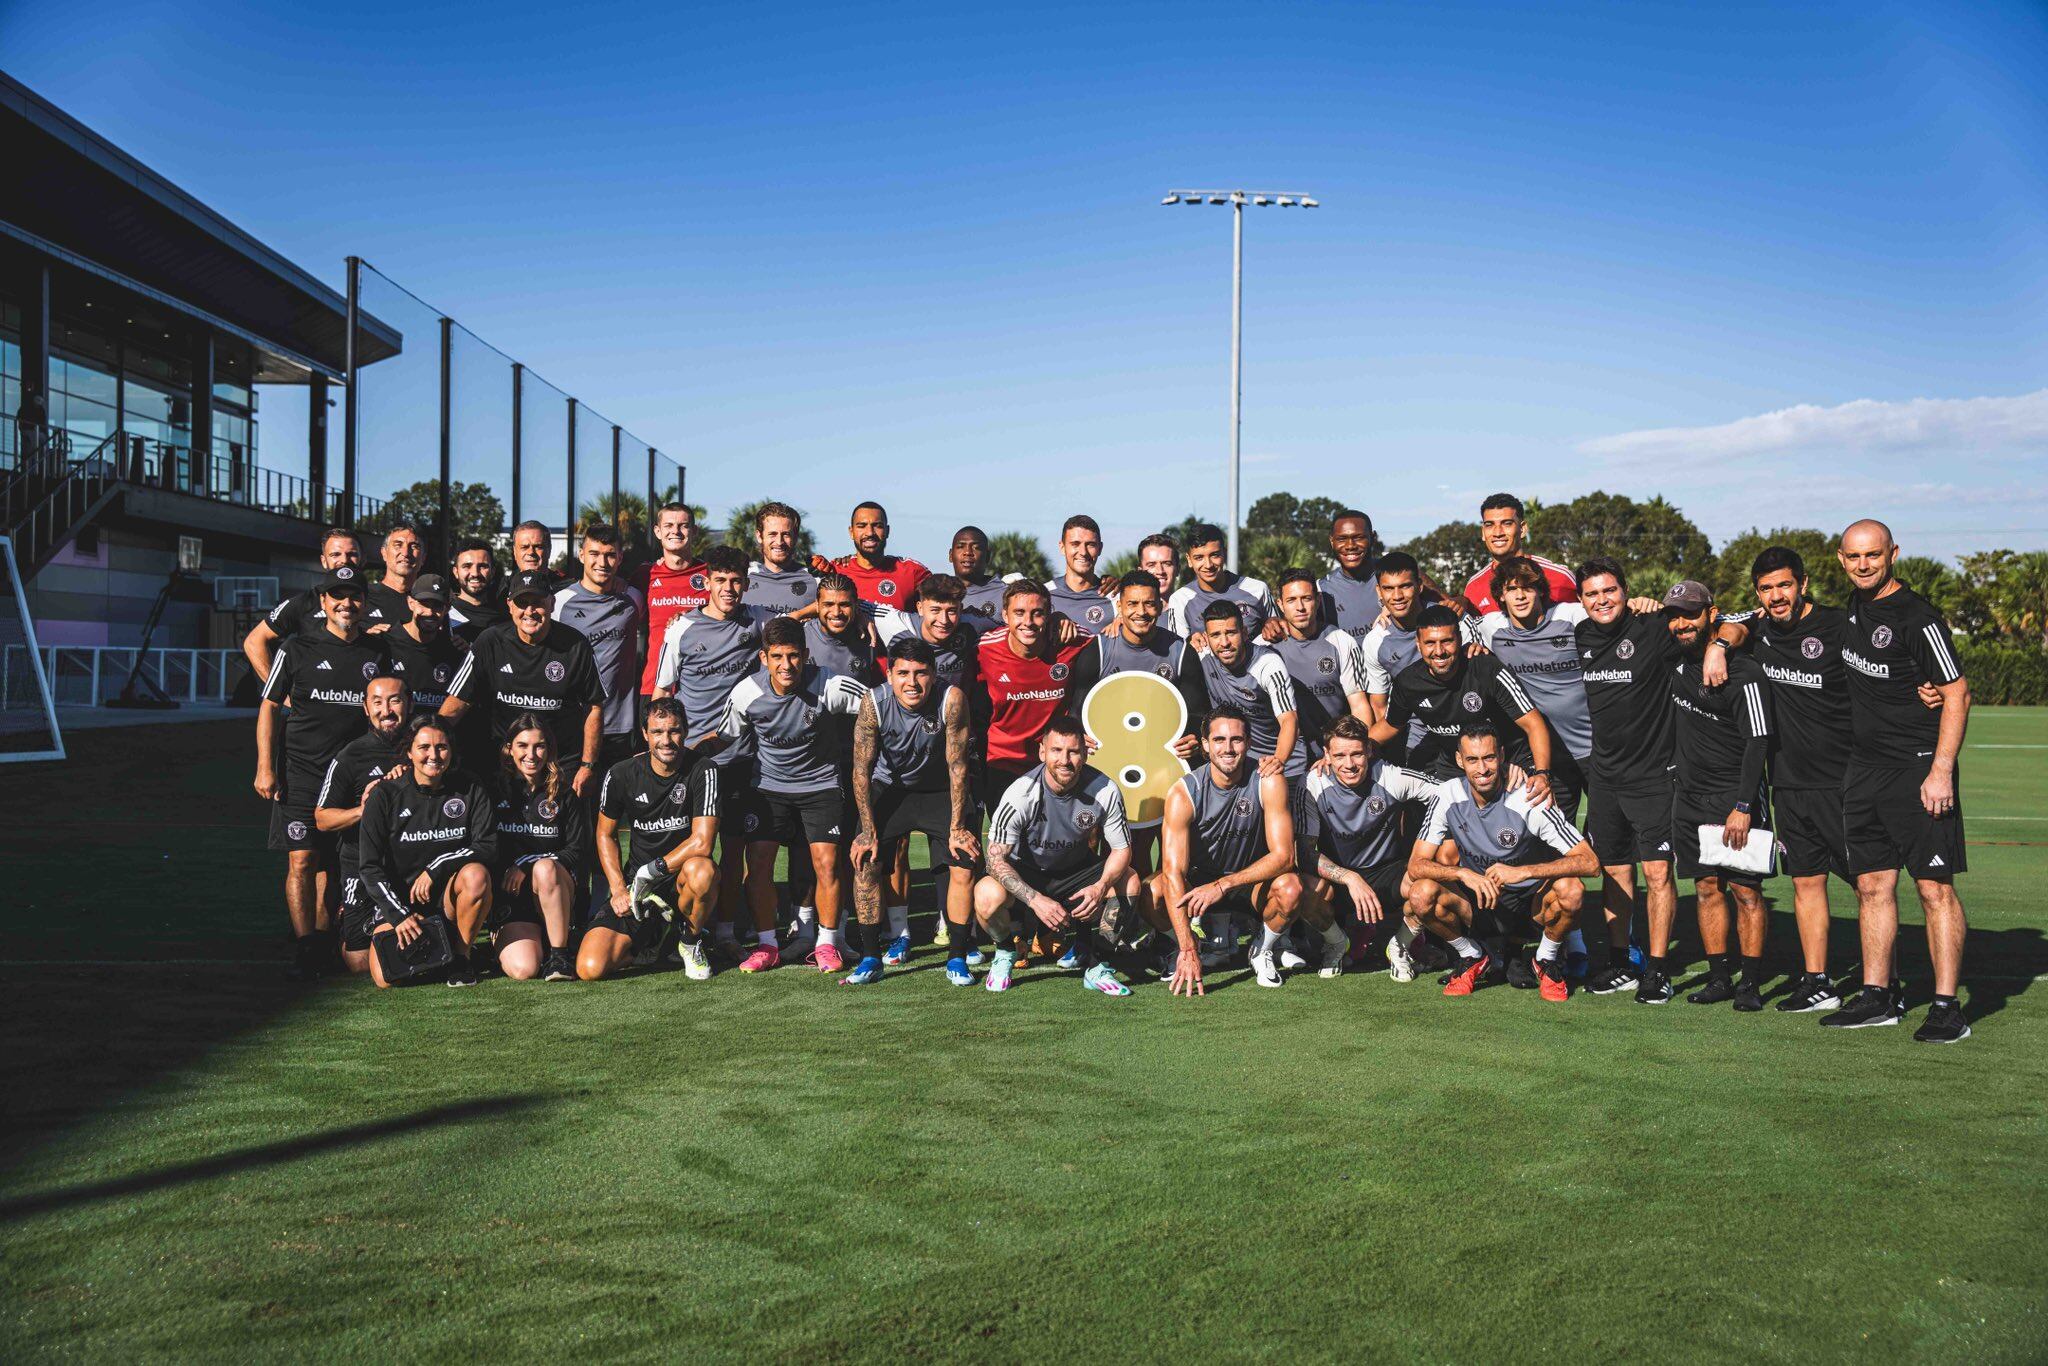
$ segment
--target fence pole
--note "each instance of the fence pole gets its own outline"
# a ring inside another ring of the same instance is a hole
[[[452,496],[450,483],[452,470],[451,445],[452,417],[452,319],[444,316],[439,319],[440,345],[440,369],[439,492],[436,546],[438,564],[445,565],[452,560]]]
[[[347,256],[347,296],[346,309],[343,480],[343,505],[334,523],[354,529],[358,484],[358,434],[359,412],[357,342],[360,307],[360,257]]]
[[[612,425],[611,482],[609,519],[616,531],[621,514],[620,499],[620,476],[621,428],[616,424]]]
[[[516,526],[521,519],[523,372],[523,363],[513,362],[512,367],[512,395],[510,523]]]
[[[659,555],[659,547],[654,537],[654,529],[659,505],[656,478],[656,449],[649,445],[647,452],[647,474],[646,487],[647,525],[644,529],[650,553]]]
[[[567,477],[568,500],[565,527],[566,548],[572,556],[575,551],[576,494],[577,430],[578,401],[573,397],[567,399],[568,424]]]

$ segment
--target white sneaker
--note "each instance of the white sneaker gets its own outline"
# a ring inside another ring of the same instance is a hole
[[[1343,976],[1350,946],[1347,938],[1344,942],[1334,943],[1325,941],[1322,953],[1322,961],[1318,968],[1318,976],[1327,979]]]
[[[1416,967],[1413,959],[1398,939],[1389,937],[1386,947],[1386,954],[1388,961],[1388,973],[1391,980],[1402,983],[1412,982],[1416,975]]]
[[[1250,955],[1250,963],[1259,985],[1263,987],[1277,988],[1284,985],[1284,981],[1272,953],[1256,952]]]
[[[1282,948],[1278,957],[1278,961],[1281,968],[1292,971],[1306,968],[1309,964],[1308,960],[1292,946],[1288,945]]]
[[[687,979],[693,981],[708,981],[713,974],[706,947],[701,942],[680,945],[680,954]]]

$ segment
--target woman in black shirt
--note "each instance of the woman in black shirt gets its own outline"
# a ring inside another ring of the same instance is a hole
[[[456,957],[445,979],[450,986],[473,986],[478,978],[469,953],[476,931],[490,911],[497,840],[494,804],[480,780],[456,768],[449,724],[434,716],[416,717],[409,727],[405,773],[376,785],[364,800],[360,829],[359,876],[376,912],[372,935],[392,933],[406,946],[422,932],[422,915],[447,915]],[[372,975],[380,987],[388,985],[373,949]]]
[[[500,857],[499,896],[491,923],[500,967],[507,977],[524,981],[539,975],[550,981],[576,981],[576,970],[568,949],[570,917],[590,841],[589,815],[560,773],[550,732],[539,716],[522,714],[511,722],[498,787],[497,819]]]

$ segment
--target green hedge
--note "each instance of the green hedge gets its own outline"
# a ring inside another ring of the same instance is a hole
[[[1973,703],[1980,705],[2048,705],[2048,651],[2022,645],[1958,641],[1960,661],[1968,679]]]

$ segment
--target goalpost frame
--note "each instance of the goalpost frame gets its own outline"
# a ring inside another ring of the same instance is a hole
[[[43,666],[33,623],[10,536],[0,536],[0,561],[4,561],[7,578],[16,602],[20,604],[21,620],[31,672],[35,678],[53,748],[41,751],[21,752],[0,752],[0,763],[63,760],[66,756],[48,676]]]

